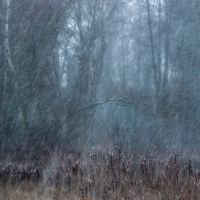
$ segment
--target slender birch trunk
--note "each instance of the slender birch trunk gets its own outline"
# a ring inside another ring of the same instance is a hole
[[[162,83],[161,82],[161,72],[162,64],[162,60],[161,55],[162,57],[162,53],[161,50],[162,52],[161,45],[161,34],[162,36],[161,31],[161,0],[159,0],[158,5],[159,3],[158,13],[159,11],[159,18],[158,33],[158,68],[157,66],[158,74],[158,81],[159,87],[158,85],[159,89],[159,93],[160,92]]]
[[[153,34],[151,20],[150,7],[149,0],[146,0],[147,9],[148,21],[148,22],[150,37],[151,50],[152,56],[152,61],[154,76],[154,81],[156,93],[155,91],[156,95],[158,92],[158,81],[157,68],[155,59],[155,55],[154,44]]]
[[[11,57],[11,54],[9,42],[9,27],[10,9],[10,0],[5,0],[6,15],[5,20],[5,39],[4,44],[5,48],[4,50],[5,56],[8,62],[9,67],[13,73],[15,75],[16,75],[16,71],[13,64]],[[16,81],[15,80],[14,85],[15,93],[17,101],[19,117],[22,131],[25,132],[25,123],[23,111],[20,101],[18,98],[17,91],[18,93],[18,85]]]
[[[169,79],[168,81],[169,77],[169,54],[170,38],[170,34],[171,18],[171,2],[167,0],[165,0],[165,29],[166,27],[165,34],[165,49],[164,53],[165,57],[165,66],[164,70],[163,85],[163,89],[166,89],[167,85],[168,87]]]

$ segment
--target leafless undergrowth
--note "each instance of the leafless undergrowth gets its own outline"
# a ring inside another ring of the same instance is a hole
[[[35,155],[28,151],[14,151],[8,152],[1,158],[2,162],[0,166],[0,199],[12,200],[27,199],[43,199],[47,200],[54,199],[82,200],[91,199],[121,199],[145,199],[149,200],[154,199],[179,199],[183,200],[194,199],[200,199],[200,175],[198,162],[191,159],[181,157],[182,155],[173,154],[165,155],[149,151],[148,153],[138,153],[119,149],[111,152],[105,150],[97,149],[91,152],[82,149],[76,150],[68,148],[61,150],[57,148],[49,148]]]

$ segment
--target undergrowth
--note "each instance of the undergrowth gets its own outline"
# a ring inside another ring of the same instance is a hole
[[[62,199],[73,200],[93,200],[108,200],[122,200],[135,199],[154,200],[158,199],[167,200],[176,199],[185,200],[200,199],[200,175],[198,161],[185,158],[184,159],[179,155],[171,153],[167,155],[161,154],[157,152],[137,153],[133,151],[128,151],[119,149],[111,151],[99,149],[94,150],[90,152],[82,149],[76,150],[68,148],[61,150],[57,148],[48,148],[38,153],[22,150],[13,150],[8,152],[4,152],[5,156],[1,156],[0,173],[0,199],[11,200],[39,199],[50,200]]]

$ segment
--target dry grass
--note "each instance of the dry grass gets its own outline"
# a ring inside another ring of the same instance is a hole
[[[96,199],[124,200],[133,199],[137,200],[176,199],[184,200],[195,199],[200,199],[200,173],[197,165],[195,170],[190,159],[186,163],[176,155],[170,155],[166,156],[155,153],[148,153],[148,154],[123,151],[123,154],[119,148],[117,151],[110,152],[101,150],[97,150],[92,152],[82,151],[76,151],[69,149],[60,151],[58,150],[48,150],[36,155],[35,161],[31,156],[30,152],[10,153],[3,157],[0,167],[0,199],[12,200],[39,199],[52,200],[61,199],[76,200]]]

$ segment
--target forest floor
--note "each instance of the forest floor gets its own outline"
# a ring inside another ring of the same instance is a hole
[[[185,200],[200,199],[200,175],[198,158],[194,159],[191,155],[183,158],[181,154],[170,153],[167,155],[149,151],[148,153],[129,151],[118,149],[112,151],[97,149],[90,152],[85,150],[76,150],[68,148],[64,150],[59,150],[55,147],[50,150],[48,149],[35,153],[23,150],[13,150],[9,152],[5,152],[1,154],[0,174],[0,199],[9,200],[37,200],[41,199],[48,200],[101,200],[105,199],[112,200],[154,200],[158,199],[167,200],[176,199]]]

